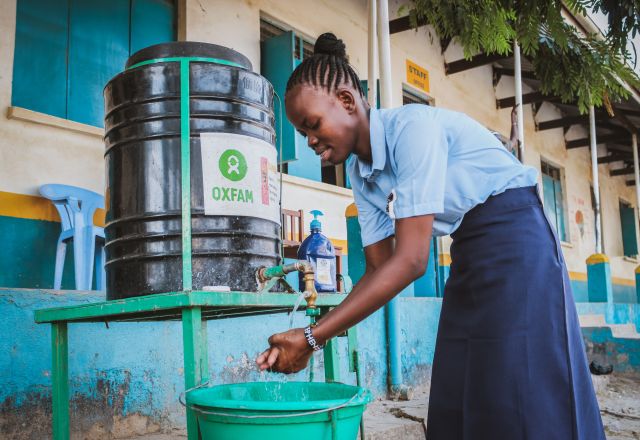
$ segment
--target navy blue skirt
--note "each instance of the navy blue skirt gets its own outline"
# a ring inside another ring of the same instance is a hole
[[[544,213],[536,187],[509,190],[489,199],[469,212],[456,232],[452,236],[450,277],[446,283],[433,365],[427,432],[429,440],[539,440],[578,440],[605,439],[601,418],[588,367],[573,296],[559,242]]]

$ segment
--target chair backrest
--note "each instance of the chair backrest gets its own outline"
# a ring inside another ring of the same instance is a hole
[[[281,231],[284,247],[292,247],[299,246],[304,239],[304,210],[298,210],[296,211],[284,209],[282,211],[282,227]]]
[[[63,231],[93,224],[93,217],[97,208],[104,208],[104,197],[101,195],[92,191],[81,188],[68,185],[56,184],[48,184],[40,186],[40,194],[53,202],[60,215]]]

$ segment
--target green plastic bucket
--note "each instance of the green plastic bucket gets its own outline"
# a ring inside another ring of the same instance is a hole
[[[284,382],[252,382],[246,383],[230,384],[192,390],[186,394],[187,405],[196,412],[203,440],[241,440],[248,439],[271,440],[297,440],[301,439],[320,440],[356,440],[360,421],[366,405],[372,399],[369,391],[359,387],[336,383]]]

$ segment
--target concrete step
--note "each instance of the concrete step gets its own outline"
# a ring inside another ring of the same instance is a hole
[[[608,324],[607,326],[611,328],[613,336],[616,338],[636,339],[640,339],[640,333],[637,332],[634,324]]]
[[[591,314],[589,315],[579,315],[579,322],[581,327],[602,327],[607,326],[604,314]]]
[[[610,324],[606,323],[605,315],[600,314],[594,314],[590,315],[579,315],[580,327],[607,327],[611,329],[612,334],[614,338],[636,339],[640,339],[640,334],[635,327],[635,325],[630,323],[626,324]]]

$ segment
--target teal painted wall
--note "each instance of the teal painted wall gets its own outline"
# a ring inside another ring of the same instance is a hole
[[[611,364],[615,372],[636,373],[640,372],[640,339],[614,338],[610,328],[584,328],[582,331],[589,360],[594,359],[602,365],[606,365]]]
[[[636,289],[635,286],[631,286],[619,284],[614,283],[612,287],[613,298],[613,302],[618,303],[637,303]]]
[[[635,286],[631,286],[620,284],[616,284],[614,283],[612,287],[613,303],[637,303],[636,290]],[[575,302],[588,302],[588,289],[586,281],[576,280],[571,280],[571,285],[574,296]]]
[[[113,423],[113,418],[134,415],[148,417],[155,423],[168,423],[177,427],[184,426],[183,409],[178,402],[178,396],[183,391],[181,326],[179,322],[141,323],[74,324],[69,327],[71,396],[73,400],[72,426],[85,432],[96,422],[108,427]],[[48,438],[50,427],[51,356],[49,326],[34,324],[33,311],[40,308],[73,305],[105,300],[101,293],[68,291],[63,294],[40,290],[0,289],[0,333],[13,336],[0,339],[0,369],[12,374],[0,374],[0,406],[4,416],[2,430],[12,438],[19,433],[29,438]],[[266,347],[268,335],[288,328],[289,317],[284,313],[213,321],[208,321],[209,361],[212,384],[257,380],[284,380],[282,375],[257,372],[252,359]],[[441,305],[440,298],[398,298],[398,305],[402,319],[401,345],[403,376],[408,384],[415,387],[429,382]],[[386,393],[386,354],[383,312],[377,312],[357,326],[364,385],[378,395]],[[619,356],[618,364],[636,371],[640,370],[637,344],[611,339],[608,334],[585,332],[587,344],[603,344],[608,352]],[[606,314],[609,308],[614,323],[633,323],[640,327],[640,304],[577,303],[579,314]],[[354,383],[356,377],[347,371],[347,353],[346,338],[340,338],[341,376],[346,383]],[[316,355],[315,380],[323,379],[322,355]],[[308,321],[302,312],[294,318],[294,326],[302,326]],[[307,380],[308,369],[296,375],[288,376],[288,380]]]
[[[576,280],[571,280],[570,282],[575,302],[588,302],[588,287],[586,281]]]
[[[2,243],[2,252],[0,252],[0,287],[31,288],[53,288],[55,257],[57,242],[61,229],[61,224],[57,222],[46,221],[0,216],[0,243]],[[74,289],[73,250],[72,244],[67,249],[62,285],[63,289]]]

